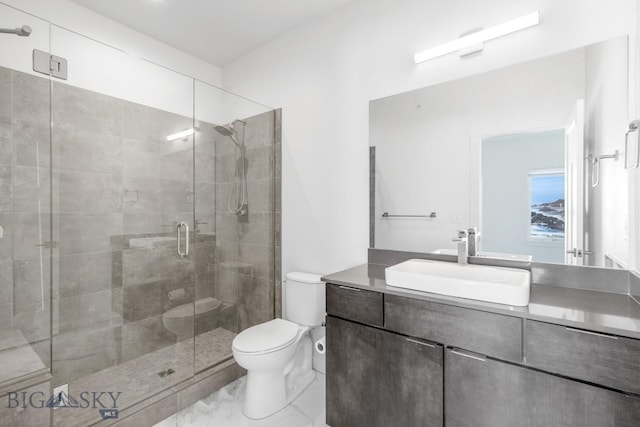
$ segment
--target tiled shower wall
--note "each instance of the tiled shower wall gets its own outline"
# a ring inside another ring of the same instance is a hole
[[[243,137],[247,146],[249,222],[239,222],[236,216],[225,213],[234,164],[234,144],[213,130],[213,124],[199,122],[194,159],[191,139],[168,143],[165,135],[194,126],[192,119],[59,83],[44,79],[0,68],[0,222],[6,235],[0,241],[0,303],[1,329],[20,329],[48,366],[52,357],[54,384],[62,384],[176,343],[176,337],[163,327],[162,314],[173,307],[206,297],[215,297],[223,302],[218,325],[234,332],[274,317],[274,274],[279,251],[279,157],[279,110],[248,118]],[[191,226],[193,258],[177,258],[175,242],[151,248],[131,247],[130,238],[174,236],[177,221],[184,221]],[[50,354],[50,297],[53,301],[53,350]],[[184,298],[169,300],[168,292],[177,289],[185,289]],[[53,240],[49,236],[49,218],[53,218]],[[50,173],[53,180],[52,204],[50,196]],[[49,278],[51,250],[53,278]],[[195,324],[196,333],[207,332]]]
[[[239,141],[243,139],[246,147],[246,163],[248,216],[244,218],[228,212],[228,198],[232,188],[239,155],[235,145],[226,137],[217,136],[216,155],[216,229],[215,288],[218,298],[235,303],[238,308],[239,330],[273,319],[275,315],[275,267],[280,251],[280,215],[279,202],[280,184],[279,175],[281,150],[280,137],[280,109],[246,119],[246,125],[235,123]],[[233,208],[237,200],[234,196],[232,203]]]

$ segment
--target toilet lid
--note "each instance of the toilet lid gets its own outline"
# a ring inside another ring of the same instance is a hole
[[[237,351],[245,353],[254,353],[271,351],[286,346],[295,340],[298,333],[298,325],[292,322],[281,319],[275,319],[270,321],[248,328],[235,337],[233,341],[233,348]]]

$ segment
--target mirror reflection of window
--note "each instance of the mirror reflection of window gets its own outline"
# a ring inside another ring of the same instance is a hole
[[[529,237],[533,239],[548,240],[554,241],[564,239],[565,233],[565,176],[564,171],[534,171],[529,174],[530,226]]]

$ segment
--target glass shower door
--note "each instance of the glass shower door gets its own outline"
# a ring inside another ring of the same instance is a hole
[[[54,25],[52,29],[52,53],[68,60],[68,81],[54,80],[52,88],[53,203],[53,230],[58,253],[54,260],[55,277],[52,370],[54,386],[68,384],[68,395],[76,398],[89,391],[119,393],[116,408],[123,410],[194,375],[194,266],[193,233],[194,215],[193,80]],[[54,414],[54,425],[93,423],[99,415],[96,409],[59,408]]]
[[[51,256],[54,249],[51,245],[50,202],[50,138],[49,121],[50,83],[48,77],[34,73],[31,68],[32,49],[49,52],[49,23],[0,4],[0,27],[10,29],[28,25],[32,31],[29,37],[0,33],[0,338],[0,389],[24,379],[48,372],[51,365],[51,303]],[[44,385],[40,391],[48,393],[48,385]],[[48,417],[46,411],[40,411],[39,416]],[[0,417],[0,423],[5,420],[4,413]]]

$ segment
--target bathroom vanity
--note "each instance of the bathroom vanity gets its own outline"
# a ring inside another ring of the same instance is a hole
[[[416,426],[637,426],[640,422],[640,305],[627,294],[532,283],[529,307],[517,307],[388,287],[385,282],[384,265],[367,264],[324,277],[327,285],[327,424],[332,427]]]

